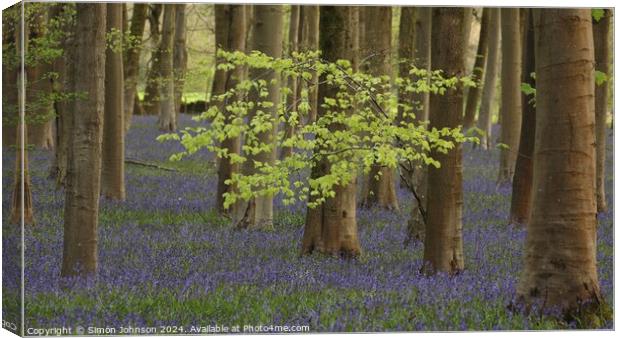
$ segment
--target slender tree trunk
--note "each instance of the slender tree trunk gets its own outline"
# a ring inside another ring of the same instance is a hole
[[[18,136],[16,132],[19,119],[18,98],[18,88],[16,80],[18,76],[18,65],[6,62],[2,62],[2,142],[4,147],[17,145],[16,141]],[[13,12],[12,8],[2,11],[2,40],[3,46],[7,46],[16,45],[16,29],[19,25],[12,17]],[[17,54],[17,48],[13,47],[12,52]],[[9,50],[4,50],[3,55],[8,55]]]
[[[335,186],[335,197],[327,199],[324,203],[313,209],[307,208],[306,221],[302,243],[302,254],[310,254],[315,251],[332,255],[347,257],[356,257],[361,253],[356,220],[356,179],[344,186]],[[320,46],[325,59],[332,62],[342,59],[351,60],[354,68],[358,67],[357,52],[359,48],[358,39],[359,7],[353,6],[320,6],[320,13]],[[319,87],[319,100],[323,101],[324,97],[335,97],[339,89],[323,82]],[[325,158],[312,168],[312,177],[316,178],[325,175],[329,170],[329,164]],[[319,117],[326,113],[325,108],[319,105],[318,111]],[[331,125],[330,129],[337,130],[343,126]]]
[[[534,104],[532,96],[522,95],[522,124],[518,154],[515,167],[515,172],[512,184],[512,194],[510,218],[510,223],[522,225],[526,225],[530,222],[532,199],[533,160],[536,123],[536,108]],[[533,21],[530,9],[521,9],[526,12],[524,23],[525,29],[523,39],[522,58],[523,62],[522,83],[528,83],[535,89],[535,80],[529,75],[535,72],[535,46]]]
[[[293,52],[299,51],[300,12],[300,5],[291,5],[291,11],[289,29],[288,51],[291,56]],[[298,103],[297,101],[300,94],[298,90],[299,80],[296,76],[289,76],[287,80],[288,87],[291,91],[286,97],[286,109],[289,111],[296,111]],[[295,133],[295,126],[289,123],[285,123],[285,138],[291,138]],[[292,155],[293,151],[293,147],[282,147],[280,154],[280,158],[283,159]]]
[[[148,21],[149,19],[151,46],[152,50],[151,54],[150,67],[147,73],[145,90],[142,105],[145,113],[149,115],[159,115],[161,103],[160,92],[160,85],[162,81],[161,74],[162,60],[160,46],[161,45],[160,18],[163,11],[163,4],[151,4],[149,7],[149,12]]]
[[[488,38],[490,19],[490,9],[483,10],[481,25],[480,34],[472,76],[475,80],[479,82],[477,86],[469,88],[467,95],[463,129],[466,130],[474,127],[476,114],[480,100],[481,88],[483,84],[482,80],[485,73],[485,65],[488,46]]]
[[[76,51],[73,75],[75,75],[75,87],[90,93],[87,97],[72,102],[72,127],[68,155],[68,171],[66,179],[64,222],[63,259],[61,276],[91,275],[97,272],[97,230],[99,207],[102,135],[104,108],[104,82],[106,41],[105,37],[106,17],[106,4],[98,3],[77,3],[76,7],[77,13],[77,22],[75,31]]]
[[[431,45],[432,13],[432,7],[419,7],[417,9],[415,25],[415,45],[414,52],[415,64],[417,68],[425,69],[430,72],[431,56]],[[414,112],[419,120],[424,121],[428,121],[429,109],[429,93],[427,92],[415,93],[413,97],[414,103]]]
[[[175,83],[174,81],[175,99],[175,111],[177,115],[177,120],[181,110],[182,96],[183,92],[187,67],[188,55],[186,44],[186,4],[177,4],[176,7],[174,46],[173,57],[173,68]]]
[[[162,34],[160,43],[159,54],[161,59],[160,82],[160,109],[158,122],[160,131],[175,131],[177,127],[176,119],[175,104],[175,97],[173,65],[173,46],[175,31],[175,16],[176,6],[171,4],[166,4],[164,7],[164,12],[162,28]]]
[[[373,24],[366,26],[366,45],[372,48],[369,60],[369,72],[374,76],[391,76],[392,72],[391,63],[391,25],[392,19],[391,7],[383,6],[370,6],[365,8],[367,18],[373,18]],[[399,210],[399,206],[396,194],[395,177],[395,170],[390,168],[373,165],[369,174],[367,183],[368,191],[364,199],[363,205],[370,207],[377,207],[393,210]]]
[[[133,10],[129,32],[132,42],[132,44],[125,49],[124,70],[124,79],[125,83],[124,98],[124,124],[125,131],[129,130],[131,123],[131,119],[135,112],[135,106],[140,104],[137,98],[137,90],[139,70],[139,62],[141,51],[148,6],[146,3],[134,3]]]
[[[106,48],[105,79],[104,128],[103,130],[102,151],[101,189],[104,196],[112,199],[125,200],[125,185],[124,150],[125,146],[124,109],[124,91],[122,49],[118,50],[108,47]],[[116,4],[108,3],[106,19],[108,32],[115,30],[122,31],[122,4]]]
[[[500,35],[501,29],[500,23],[501,19],[499,8],[488,8],[485,10],[490,12],[488,35],[488,58],[486,63],[482,96],[478,122],[478,128],[485,132],[480,137],[480,145],[482,149],[490,149],[492,140],[492,110],[496,92],[496,83],[499,64]]]
[[[580,324],[586,327],[597,326],[600,307],[603,303],[597,274],[596,251],[596,209],[595,188],[596,162],[595,158],[594,51],[590,9],[534,9],[536,36],[536,56],[537,112],[534,175],[534,193],[532,219],[528,227],[525,250],[525,264],[517,291],[519,298],[527,304],[540,302],[547,307],[558,307],[570,315],[580,316]]]
[[[436,151],[431,151],[431,157],[442,163],[440,168],[429,167],[428,172],[427,219],[424,249],[425,273],[433,274],[436,270],[451,273],[457,273],[464,268],[462,236],[462,182],[461,145],[457,143],[453,149],[444,154]],[[447,77],[460,76],[464,74],[462,29],[463,29],[463,8],[434,8],[432,20],[432,69],[442,69]],[[459,85],[456,89],[448,89],[443,95],[432,95],[430,102],[430,127],[440,129],[445,127],[454,128],[462,125],[463,118],[462,109],[462,89]]]
[[[596,86],[595,93],[596,138],[596,185],[597,207],[597,212],[603,212],[607,210],[606,196],[605,191],[605,173],[606,151],[606,133],[608,98],[608,85],[611,78],[610,70],[609,39],[611,12],[609,9],[605,9],[605,15],[597,22],[593,22],[596,70],[608,75],[608,80]]]
[[[43,149],[50,149],[54,148],[51,109],[52,109],[49,98],[52,90],[50,81],[46,78],[46,74],[51,70],[51,65],[41,60],[36,60],[36,64],[26,65],[26,72],[27,76],[26,87],[26,124],[28,131],[28,139],[31,145]],[[44,37],[45,33],[45,10],[37,9],[32,11],[31,16],[27,23],[26,37],[29,41],[35,41]],[[31,48],[27,46],[27,50]]]
[[[55,138],[54,142],[55,146],[54,158],[50,170],[50,178],[56,179],[57,187],[64,185],[64,179],[66,174],[67,160],[67,137],[68,133],[65,127],[67,116],[67,106],[69,103],[62,99],[53,101],[53,109],[55,116],[52,120],[55,126]],[[65,51],[61,57],[57,57],[51,64],[51,70],[58,76],[50,79],[52,92],[57,95],[61,95],[66,92],[67,70],[66,72],[69,50],[70,46],[69,43],[74,38],[67,32],[71,32],[74,28],[68,23],[63,21],[67,4],[56,4],[49,7],[49,17],[66,35],[62,37],[60,44]]]
[[[262,52],[271,57],[278,58],[282,56],[282,5],[258,5],[254,7],[253,36],[251,42],[251,48]],[[276,109],[281,97],[280,92],[279,75],[272,72],[262,77],[268,84],[268,95],[265,99],[275,104],[269,111],[273,119],[272,129],[258,135],[259,142],[272,145],[272,149],[255,155],[247,155],[248,159],[243,169],[246,174],[254,174],[258,168],[254,167],[254,161],[265,163],[274,163],[276,156],[275,138],[277,131]],[[248,203],[247,209],[242,219],[237,222],[237,226],[241,228],[260,229],[273,229],[273,195],[253,197]],[[250,72],[252,77],[260,77],[265,71],[255,69]],[[256,112],[250,112],[251,119]]]
[[[300,29],[299,48],[301,52],[316,51],[319,47],[319,6],[315,5],[305,5],[300,7]],[[309,116],[307,116],[307,121],[311,123],[316,120],[318,93],[318,88],[316,72],[312,71],[311,72],[312,77],[309,85],[304,81],[301,82],[301,88],[308,88],[308,99],[310,106]]]
[[[404,79],[412,77],[409,73],[414,56],[415,27],[416,11],[416,7],[402,7],[401,10],[399,29],[398,62],[399,76]],[[413,101],[413,93],[403,90],[399,90],[399,115],[401,119],[405,110],[404,105],[411,105]]]
[[[502,42],[502,70],[501,79],[502,83],[501,88],[502,101],[501,112],[502,117],[501,126],[500,142],[508,147],[500,148],[500,165],[498,179],[498,184],[511,184],[518,151],[521,126],[521,40],[519,8],[501,8]]]
[[[18,137],[17,141],[16,162],[14,180],[14,185],[12,197],[11,210],[9,221],[10,224],[21,224],[23,211],[23,224],[33,225],[35,224],[32,200],[31,183],[29,173],[28,154],[27,150],[23,145],[27,140],[26,135],[24,135],[24,143],[22,143],[22,136],[25,128],[22,128],[21,122],[17,127],[18,131],[17,132]],[[23,192],[23,204],[22,201],[22,190]],[[23,172],[22,169],[22,163],[23,165]]]
[[[246,6],[242,5],[225,5],[215,4],[215,17],[216,45],[226,51],[246,51],[246,39],[247,27]],[[240,172],[239,164],[232,164],[229,158],[221,158],[218,163],[218,180],[216,202],[218,210],[221,214],[230,214],[235,215],[241,210],[236,210],[239,206],[235,205],[232,210],[227,210],[224,206],[224,193],[232,191],[233,187],[225,183],[235,173]],[[216,71],[214,85],[215,83],[213,95],[220,95],[235,87],[242,78],[244,74],[244,68],[238,67],[231,71],[225,71],[221,69]],[[240,154],[241,150],[240,137],[223,140],[222,145],[231,154]],[[219,109],[224,110],[224,104],[220,104]]]

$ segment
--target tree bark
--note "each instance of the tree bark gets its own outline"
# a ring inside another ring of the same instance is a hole
[[[2,62],[2,142],[4,147],[17,145],[16,141],[18,136],[16,132],[19,119],[17,77],[18,79],[18,65],[7,62]],[[3,46],[13,46],[10,51],[8,48],[3,51],[3,55],[9,55],[9,51],[13,53],[15,58],[19,58],[16,43],[16,29],[20,25],[11,17],[15,7],[2,11],[2,40]]]
[[[175,85],[173,67],[173,52],[175,29],[175,17],[176,5],[169,4],[165,4],[162,28],[162,33],[159,50],[159,54],[161,59],[160,80],[160,103],[159,120],[158,122],[160,131],[175,131],[177,127],[175,107]]]
[[[227,5],[215,4],[215,20],[216,42],[217,47],[227,51],[246,51],[247,18],[246,13],[246,6],[242,5]],[[234,164],[227,158],[221,158],[218,163],[218,180],[216,202],[217,209],[220,214],[230,214],[234,215],[239,212],[236,205],[230,210],[224,209],[224,194],[231,191],[233,187],[225,183],[235,173],[240,172],[239,164]],[[240,66],[231,71],[225,71],[221,69],[216,70],[213,95],[220,95],[235,87],[239,81],[241,81],[244,74],[244,69]],[[223,140],[222,145],[231,154],[240,154],[241,150],[241,142],[240,137]],[[222,111],[225,109],[225,104],[220,104],[219,107]]]
[[[415,64],[417,68],[425,69],[430,72],[431,56],[431,42],[432,16],[432,7],[419,7],[417,9],[415,25],[415,43],[414,52]],[[421,121],[427,121],[429,113],[429,93],[427,92],[415,93],[413,97],[414,103],[414,112]]]
[[[35,60],[36,63],[25,66],[27,76],[26,87],[26,122],[28,138],[30,144],[42,149],[53,149],[54,143],[52,124],[52,118],[50,112],[52,108],[49,99],[52,90],[50,81],[46,78],[46,74],[51,70],[51,64],[46,63],[42,60]],[[45,11],[38,9],[32,11],[30,19],[26,23],[27,27],[26,36],[29,42],[26,43],[26,52],[30,49],[29,45],[33,42],[44,37],[45,33]]]
[[[150,4],[148,20],[149,20],[151,45],[152,50],[151,54],[150,67],[147,73],[146,86],[142,103],[145,114],[152,115],[159,115],[161,103],[160,93],[161,73],[161,65],[162,61],[160,47],[161,41],[160,22],[160,18],[163,11],[163,4]]]
[[[428,172],[427,219],[424,247],[424,272],[430,274],[440,270],[451,274],[460,272],[464,267],[462,236],[462,181],[461,146],[458,142],[453,149],[444,154],[436,151],[431,151],[431,157],[442,163],[440,168],[429,167]],[[464,74],[462,29],[463,29],[463,8],[434,8],[432,20],[432,69],[443,69],[445,76],[449,77],[460,76]],[[463,120],[462,107],[462,89],[460,85],[453,89],[449,89],[442,95],[432,94],[430,101],[430,127],[440,129],[446,127],[455,128],[461,125]]]
[[[525,262],[521,279],[517,291],[519,298],[526,303],[543,302],[543,306],[558,307],[570,314],[574,310],[588,311],[590,305],[594,317],[603,301],[597,276],[596,249],[595,149],[594,66],[594,50],[590,9],[534,9],[536,36],[536,54],[537,112],[534,175],[534,193],[532,219],[528,227],[525,250]]]
[[[302,254],[310,254],[316,251],[332,255],[346,257],[357,257],[361,252],[356,220],[356,184],[355,180],[343,186],[335,186],[335,197],[327,199],[324,203],[313,209],[307,208],[306,221],[302,243]],[[353,67],[357,68],[359,62],[357,58],[359,47],[358,33],[359,15],[359,7],[353,6],[320,6],[320,13],[320,48],[326,61],[335,62],[340,59],[346,59],[352,61]],[[325,83],[321,83],[318,90],[320,103],[326,97],[335,97],[339,89]],[[329,170],[329,164],[326,159],[322,159],[318,164],[312,168],[312,178],[324,176]],[[326,113],[326,109],[319,105],[318,110],[319,117]],[[331,124],[330,128],[336,130],[343,127]],[[315,197],[310,196],[311,201]]]
[[[173,63],[175,99],[175,111],[177,115],[177,121],[181,110],[182,97],[185,81],[185,76],[187,69],[188,54],[187,50],[186,41],[186,4],[177,4],[176,7],[174,46],[173,51]]]
[[[480,99],[481,89],[483,85],[482,79],[485,73],[485,66],[488,47],[488,39],[490,19],[490,9],[484,10],[483,8],[479,42],[477,48],[476,56],[472,76],[479,84],[475,87],[470,87],[468,91],[465,112],[463,129],[466,130],[472,128],[475,124],[475,119]]]
[[[119,200],[125,200],[125,182],[124,151],[125,146],[124,109],[124,88],[122,50],[116,50],[110,46],[106,47],[105,76],[104,130],[103,128],[101,184],[102,195],[108,198]],[[107,33],[116,30],[122,32],[122,3],[113,4],[108,3],[106,17]]]
[[[593,22],[593,27],[595,54],[596,70],[601,72],[607,75],[608,80],[595,87],[596,144],[596,183],[597,211],[602,212],[607,211],[605,188],[606,142],[607,135],[606,131],[609,85],[611,78],[610,68],[609,43],[609,38],[611,15],[611,11],[605,8],[605,15],[597,22]]]
[[[399,77],[403,78],[403,79],[412,77],[409,73],[414,56],[416,7],[402,7],[401,12],[399,26],[398,53],[398,61]],[[399,90],[399,115],[401,119],[405,110],[404,105],[412,105],[413,101],[413,93],[402,90]]]
[[[102,134],[104,107],[104,81],[106,41],[105,37],[106,17],[106,4],[97,3],[76,4],[77,11],[75,33],[76,45],[75,58],[76,62],[72,63],[75,87],[89,93],[87,97],[72,102],[72,126],[68,154],[68,171],[66,179],[64,221],[63,260],[61,274],[64,277],[78,275],[84,276],[95,274],[97,269],[97,225],[98,221],[101,165]]]
[[[291,5],[291,10],[289,26],[289,32],[288,51],[290,56],[294,52],[299,51],[300,11],[300,5]],[[295,76],[289,76],[287,80],[288,85],[287,86],[291,91],[286,97],[286,109],[289,111],[296,111],[298,103],[297,101],[300,95],[299,88],[299,79]],[[291,138],[295,133],[295,126],[285,122],[285,138]],[[292,155],[293,151],[293,147],[281,147],[280,158],[283,159]]]
[[[479,137],[481,148],[485,150],[491,148],[492,138],[492,112],[496,91],[496,83],[500,60],[499,56],[501,27],[500,24],[501,20],[500,9],[496,8],[487,8],[486,10],[490,12],[488,36],[488,56],[485,69],[484,83],[478,122],[478,128],[482,130],[483,134]]]
[[[27,144],[27,137],[25,134],[25,129],[23,124],[19,123],[17,127],[17,142],[16,161],[14,179],[14,186],[12,195],[11,212],[9,218],[9,224],[21,224],[22,219],[24,224],[33,225],[35,224],[34,216],[32,199],[31,182],[29,174],[28,154],[27,149],[22,145]],[[23,200],[22,198],[23,191]]]
[[[315,5],[305,5],[300,7],[300,35],[299,48],[301,52],[316,51],[319,47],[319,6]],[[303,81],[301,83],[301,88],[308,88],[308,99],[310,106],[309,116],[307,116],[307,121],[311,123],[316,120],[318,96],[318,88],[316,72],[311,71],[312,77],[310,81],[310,85]]]
[[[502,58],[501,91],[502,103],[500,112],[501,116],[501,127],[500,142],[508,147],[500,148],[500,165],[498,177],[498,184],[511,184],[518,151],[521,123],[521,38],[519,8],[501,8],[502,42]]]
[[[129,35],[132,39],[132,43],[129,47],[125,49],[124,70],[124,79],[125,83],[124,98],[124,126],[126,132],[130,127],[136,104],[139,104],[139,99],[137,102],[137,89],[139,70],[139,61],[142,49],[144,31],[147,14],[148,4],[142,3],[134,3],[132,16],[129,31]]]
[[[271,57],[278,58],[282,56],[282,5],[258,5],[254,7],[253,34],[251,42],[251,49],[260,51]],[[257,134],[259,142],[266,144],[272,144],[272,150],[264,151],[255,155],[249,155],[243,170],[245,174],[253,174],[259,169],[254,166],[254,161],[273,164],[276,158],[276,150],[275,141],[277,130],[277,123],[276,110],[281,98],[280,91],[280,76],[272,71],[264,77],[264,70],[256,69],[250,71],[250,77],[255,78],[260,77],[268,83],[268,95],[265,99],[274,103],[273,107],[267,110],[273,119],[272,130]],[[236,223],[239,228],[262,229],[273,229],[273,195],[255,196],[249,201],[244,217]],[[253,118],[255,112],[250,112],[249,119]]]
[[[369,59],[369,73],[375,77],[392,75],[391,60],[391,26],[392,18],[391,7],[385,6],[370,6],[365,8],[367,18],[373,18],[373,24],[366,26],[366,45],[371,48]],[[369,174],[367,183],[368,191],[362,204],[367,207],[378,207],[390,210],[399,210],[399,206],[396,194],[395,177],[395,170],[390,168],[373,165]]]
[[[518,154],[515,167],[515,172],[512,184],[512,193],[510,217],[510,223],[522,225],[526,225],[530,222],[532,198],[532,187],[534,155],[534,146],[536,123],[536,108],[533,102],[529,102],[535,98],[522,94],[522,124]],[[530,9],[522,9],[522,11],[526,11],[524,23],[525,29],[523,39],[522,58],[523,62],[522,83],[528,83],[535,89],[535,80],[529,75],[535,72],[535,50],[534,30],[532,14]]]

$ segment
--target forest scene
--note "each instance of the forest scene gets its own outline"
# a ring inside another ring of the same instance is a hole
[[[614,10],[610,8],[541,8],[362,6],[358,5],[44,2],[23,2],[2,10],[2,327],[21,336],[254,333],[361,332],[614,329],[613,66]]]

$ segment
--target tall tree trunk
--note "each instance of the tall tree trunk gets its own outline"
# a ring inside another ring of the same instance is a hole
[[[175,111],[178,117],[181,111],[182,96],[185,82],[185,76],[187,68],[188,54],[186,44],[186,4],[177,4],[176,7],[174,46],[173,51],[173,68],[175,83],[174,81],[175,99]]]
[[[488,35],[488,56],[485,69],[484,82],[478,122],[478,128],[484,132],[480,137],[480,145],[482,149],[489,149],[492,141],[492,113],[494,98],[495,100],[497,74],[500,60],[499,55],[501,26],[500,24],[501,20],[500,9],[496,8],[488,8],[485,10],[490,12]]]
[[[291,56],[293,52],[299,51],[300,11],[300,5],[291,5],[291,10],[289,26],[289,32],[288,51]],[[287,80],[288,86],[291,92],[286,97],[286,109],[289,111],[296,111],[298,102],[297,101],[300,94],[298,89],[299,83],[299,79],[295,76],[289,76]],[[291,138],[295,133],[295,126],[285,122],[285,138]],[[282,147],[279,158],[284,159],[293,154],[293,147]]]
[[[18,89],[17,82],[19,65],[6,62],[2,62],[2,143],[4,147],[17,145],[16,141],[18,136],[16,132],[19,119],[18,98]],[[20,41],[16,37],[16,29],[19,25],[13,16],[14,9],[2,10],[2,42],[3,46],[14,46],[9,50],[15,54],[15,59],[19,58],[15,42]],[[3,50],[3,55],[8,55],[9,48]]]
[[[483,10],[480,33],[480,35],[472,76],[478,83],[478,86],[469,88],[467,95],[463,129],[466,130],[474,127],[476,114],[478,108],[481,91],[483,84],[482,80],[485,73],[485,65],[488,46],[488,38],[490,19],[490,9]]]
[[[254,9],[253,32],[251,43],[251,49],[260,51],[271,57],[278,58],[282,56],[282,27],[283,13],[281,5],[256,5]],[[265,163],[275,163],[276,151],[275,139],[277,131],[277,125],[276,110],[281,98],[280,92],[279,75],[272,72],[265,76],[263,70],[255,69],[250,72],[252,78],[261,77],[268,83],[268,95],[265,99],[275,104],[269,111],[273,118],[272,129],[258,134],[259,142],[272,145],[272,149],[253,155],[247,155],[248,159],[243,169],[245,174],[253,174],[259,169],[254,166],[254,161]],[[239,228],[261,229],[271,229],[273,225],[273,195],[256,196],[250,200],[243,218],[236,223]],[[250,119],[254,116],[255,112],[250,112]]]
[[[500,142],[508,147],[500,148],[500,165],[498,179],[498,184],[511,184],[518,151],[521,126],[521,37],[519,8],[501,8],[502,53],[501,96],[502,97],[501,116],[501,127]]]
[[[148,20],[149,20],[151,45],[152,50],[151,54],[150,67],[148,70],[146,80],[146,87],[142,104],[145,114],[152,115],[159,115],[161,103],[160,92],[162,60],[160,47],[161,43],[160,18],[163,11],[163,4],[150,4]]]
[[[310,254],[315,251],[332,255],[351,257],[358,256],[361,252],[356,220],[356,184],[355,179],[344,186],[335,186],[335,197],[327,199],[324,203],[313,209],[307,208],[306,221],[302,243],[302,254]],[[320,6],[320,13],[320,48],[326,61],[335,62],[340,59],[352,60],[353,67],[357,68],[358,62],[357,57],[359,48],[358,41],[359,7],[353,6]],[[339,89],[322,82],[319,86],[319,98],[321,103],[325,97],[335,97]],[[312,168],[312,178],[321,177],[329,171],[329,163],[324,159]],[[326,109],[319,105],[318,110],[319,117],[326,113]],[[336,130],[343,127],[331,124],[330,128]]]
[[[73,39],[69,32],[73,31],[73,27],[63,19],[66,15],[66,9],[67,5],[59,3],[50,6],[49,11],[49,15],[50,21],[53,21],[55,26],[63,31],[65,35],[61,38],[60,45],[65,51],[62,56],[58,57],[52,61],[51,70],[58,75],[50,80],[52,92],[57,95],[65,94],[66,90],[67,72],[66,72],[70,43]],[[53,162],[50,168],[50,178],[56,179],[57,187],[64,185],[64,179],[66,174],[67,158],[67,138],[68,132],[65,127],[67,119],[67,109],[68,101],[61,99],[53,101],[53,109],[55,116],[52,121],[55,125],[55,149]]]
[[[611,10],[605,9],[605,15],[597,22],[593,22],[593,27],[595,54],[596,70],[601,72],[607,75],[608,80],[596,86],[595,93],[596,138],[596,185],[597,207],[597,212],[603,212],[607,210],[606,196],[605,191],[605,173],[606,151],[606,133],[608,98],[608,85],[611,78],[610,70],[609,41],[609,37],[611,17]]]
[[[49,98],[52,90],[50,81],[46,76],[51,70],[51,65],[41,60],[35,60],[36,64],[25,65],[27,77],[26,86],[26,124],[28,131],[28,139],[31,145],[43,149],[52,149],[54,145],[53,139],[52,118],[50,113],[52,109]],[[31,42],[44,37],[45,33],[45,11],[38,9],[32,11],[30,19],[27,22],[26,36],[29,41],[26,46],[27,54],[30,47]]]
[[[522,124],[518,154],[515,167],[515,172],[512,184],[512,195],[510,217],[510,223],[515,224],[526,225],[530,222],[532,199],[533,160],[536,123],[536,108],[534,104],[532,96],[522,95]],[[535,80],[529,75],[535,72],[535,46],[533,21],[531,9],[521,9],[526,12],[524,23],[525,29],[523,39],[522,57],[523,63],[522,82],[530,84],[535,89]]]
[[[366,19],[373,18],[373,24],[366,26],[366,45],[372,48],[369,60],[369,72],[374,76],[392,76],[391,59],[391,26],[392,18],[391,7],[385,6],[370,6],[365,8],[366,15]],[[399,206],[396,194],[395,177],[395,170],[390,168],[373,165],[369,174],[367,183],[368,191],[364,198],[363,204],[368,207],[377,207],[393,210],[399,210]]]
[[[131,119],[135,112],[135,106],[139,103],[139,99],[136,103],[137,95],[137,90],[139,70],[139,61],[142,48],[143,38],[148,6],[146,3],[134,3],[133,10],[129,32],[131,38],[132,44],[125,49],[124,70],[124,79],[125,83],[124,98],[124,124],[125,131],[129,130],[131,123]]]
[[[161,59],[160,80],[160,105],[159,118],[158,122],[160,131],[175,131],[177,127],[175,107],[175,85],[173,69],[173,46],[175,31],[175,17],[176,5],[170,4],[165,4],[162,28],[162,33],[159,50],[159,54]]]
[[[17,127],[17,141],[16,162],[14,178],[14,186],[12,195],[11,212],[9,218],[9,224],[20,224],[23,218],[23,224],[33,225],[35,223],[32,200],[31,182],[29,173],[28,154],[27,149],[22,145],[26,144],[27,138],[24,133],[25,129],[20,122]]]
[[[462,236],[462,182],[461,145],[457,143],[453,149],[444,154],[436,151],[431,151],[431,157],[442,163],[440,168],[429,167],[428,172],[427,220],[424,247],[425,272],[430,274],[439,271],[450,273],[456,273],[464,268]],[[432,20],[432,69],[443,69],[446,77],[463,76],[464,70],[462,29],[463,29],[463,8],[434,8]],[[430,105],[430,128],[440,129],[446,127],[455,128],[461,125],[463,120],[462,107],[462,89],[460,85],[453,89],[449,89],[442,95],[435,94],[431,96]]]
[[[300,35],[299,48],[301,52],[316,51],[319,47],[319,6],[315,5],[305,5],[300,7],[300,26],[299,31]],[[318,92],[318,88],[316,72],[312,71],[310,72],[312,77],[309,84],[305,81],[301,81],[301,86],[308,89],[308,99],[310,106],[309,116],[307,116],[307,120],[309,123],[316,121]]]
[[[61,276],[91,275],[97,272],[97,230],[99,207],[101,164],[102,132],[104,109],[104,82],[106,41],[105,37],[106,17],[106,4],[98,3],[79,3],[75,6],[77,11],[75,33],[76,45],[75,58],[76,62],[72,63],[75,87],[88,93],[87,97],[72,102],[72,125],[68,158],[68,171],[66,179],[64,223],[63,258]]]
[[[539,302],[550,308],[558,307],[570,314],[599,316],[599,306],[604,302],[598,281],[596,257],[595,141],[594,74],[594,50],[590,9],[534,9],[536,36],[536,56],[537,112],[534,171],[534,193],[532,219],[528,227],[525,249],[525,262],[521,279],[517,291],[519,298],[527,304]],[[587,327],[596,323],[583,322],[589,318],[585,316],[580,318],[581,324]]]
[[[400,17],[398,41],[398,61],[399,77],[403,78],[409,78],[411,77],[409,73],[414,54],[416,7],[402,7]],[[399,90],[399,101],[399,115],[402,117],[405,110],[403,105],[411,105],[413,101],[413,93],[403,90]]]
[[[229,5],[215,4],[215,19],[216,45],[220,48],[226,51],[246,51],[247,18],[245,5]],[[218,163],[218,180],[216,202],[217,210],[222,214],[230,214],[234,215],[240,210],[236,210],[239,206],[235,205],[232,210],[227,210],[224,206],[224,193],[232,191],[233,187],[224,182],[231,178],[233,173],[238,173],[240,169],[238,164],[232,164],[229,158],[221,158]],[[231,71],[227,71],[220,69],[216,70],[213,95],[220,95],[235,87],[239,81],[241,81],[244,74],[244,69],[240,66]],[[240,137],[228,138],[222,142],[222,147],[226,148],[229,154],[240,154],[241,141]],[[221,102],[219,108],[224,111],[224,104]]]
[[[432,7],[419,7],[417,9],[415,25],[415,45],[414,52],[415,64],[417,68],[425,69],[430,72],[431,56],[431,42],[432,16]],[[414,103],[416,116],[422,121],[427,121],[429,113],[429,93],[427,92],[415,93],[413,97]]]
[[[102,150],[101,189],[104,196],[112,199],[125,200],[125,185],[124,150],[125,146],[124,109],[124,88],[123,73],[122,46],[120,50],[111,47],[106,48],[105,77],[104,127],[103,131]],[[107,3],[106,25],[108,33],[116,30],[122,32],[122,3],[113,4]]]
[[[21,224],[21,220],[25,224],[34,224],[33,208],[32,203],[31,183],[28,170],[27,135],[27,129],[24,123],[25,119],[26,95],[23,91],[24,83],[27,79],[26,75],[19,69],[13,81],[17,84],[17,99],[18,117],[16,129],[16,137],[15,144],[17,145],[16,156],[16,163],[14,177],[14,185],[9,222],[12,224]],[[22,55],[22,47],[27,50],[29,45],[25,40],[23,44],[19,43],[15,46],[17,55]],[[21,41],[22,29],[23,25],[18,25],[18,28],[13,31],[15,34],[15,41]]]

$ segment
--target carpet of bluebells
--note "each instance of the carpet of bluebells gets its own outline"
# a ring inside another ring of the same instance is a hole
[[[53,153],[39,150],[29,152],[36,225],[25,229],[25,327],[86,326],[150,326],[169,325],[196,326],[219,325],[309,325],[311,331],[394,331],[551,329],[565,327],[545,316],[514,313],[506,309],[514,296],[522,264],[525,230],[507,225],[511,189],[496,187],[498,150],[485,151],[464,145],[464,248],[466,271],[454,277],[441,274],[427,278],[419,273],[423,251],[422,242],[405,247],[406,225],[412,199],[405,190],[399,191],[402,213],[358,209],[358,221],[363,257],[352,261],[316,255],[299,257],[305,210],[302,204],[286,207],[276,200],[275,231],[233,231],[228,220],[220,217],[213,211],[216,191],[215,159],[206,152],[198,153],[181,162],[166,162],[170,154],[181,150],[180,144],[155,142],[158,133],[155,117],[136,117],[126,141],[126,157],[179,169],[175,172],[128,164],[126,168],[127,201],[119,202],[102,199],[99,230],[99,269],[97,280],[69,281],[76,286],[68,290],[61,287],[60,273],[63,231],[63,194],[47,176]],[[3,154],[3,318],[10,320],[19,313],[19,227],[7,224],[15,153],[6,150]],[[613,187],[612,142],[610,134],[606,180],[610,211],[599,215],[598,248],[599,275],[602,291],[609,304],[613,304]],[[181,116],[181,126],[194,125],[189,116]],[[613,328],[613,322],[607,322],[604,327]]]

